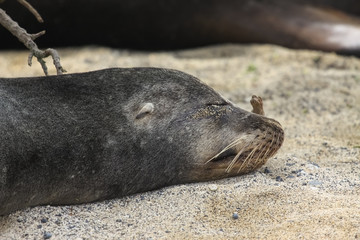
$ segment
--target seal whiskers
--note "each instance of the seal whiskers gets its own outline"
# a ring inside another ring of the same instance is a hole
[[[256,159],[253,161],[255,162],[254,166],[259,167],[263,164],[264,164],[264,159],[267,159],[271,157],[273,155],[267,155],[267,154],[269,151],[269,149],[273,149],[273,142],[275,133],[273,133],[271,137],[272,140],[271,141],[268,147],[267,146],[267,142],[265,142],[259,147],[263,149]],[[262,138],[266,140],[266,137]],[[275,147],[275,152],[277,151]],[[264,150],[266,152],[263,154]],[[279,140],[278,138],[277,141]]]
[[[239,168],[238,171],[238,173],[242,170],[247,166],[246,164],[249,159],[253,159],[252,158],[254,154],[258,148],[258,146],[255,146],[248,156],[246,158],[242,163]]]
[[[267,150],[264,155],[265,158],[269,158],[276,152],[272,151],[270,151],[274,149],[272,148],[274,143],[274,138],[275,140],[274,136],[274,132],[272,138],[272,139],[268,148],[267,149]]]
[[[242,153],[246,150],[249,145],[249,143],[246,147],[242,148],[239,152],[234,158],[229,165],[225,171],[225,172],[229,173],[227,172],[230,172],[234,165],[237,161]]]
[[[262,143],[260,147],[262,150],[258,155],[256,159],[255,160],[255,164],[258,165],[259,163],[262,159],[261,155],[262,157],[263,155],[261,154],[265,153],[263,152],[268,150],[267,149],[265,146],[266,146],[266,143]],[[264,139],[266,138],[267,134],[266,132]]]
[[[210,162],[214,159],[215,159],[221,155],[223,153],[239,144],[241,140],[242,142],[243,138],[239,137],[241,138],[238,138],[231,143],[227,145],[227,146],[214,156],[204,163],[206,164]]]

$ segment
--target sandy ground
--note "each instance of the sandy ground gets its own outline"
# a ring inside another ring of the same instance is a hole
[[[249,100],[252,94],[263,96],[266,115],[276,119],[283,125],[286,135],[284,144],[276,156],[258,171],[247,175],[213,182],[181,185],[108,201],[71,207],[67,206],[57,207],[43,206],[16,212],[8,216],[0,217],[0,239],[78,239],[360,239],[360,59],[310,51],[296,51],[273,46],[222,45],[185,51],[150,53],[92,47],[71,49],[59,49],[63,65],[71,73],[115,67],[152,66],[178,69],[196,76],[242,108],[250,110]],[[0,53],[0,77],[33,76],[43,75],[37,61],[31,68],[26,65],[27,52],[4,52]],[[232,217],[236,211],[238,218]]]

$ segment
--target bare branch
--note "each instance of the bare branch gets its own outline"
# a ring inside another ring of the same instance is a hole
[[[32,40],[34,40],[39,37],[45,34],[47,32],[44,30],[40,32],[35,34],[29,34]]]
[[[38,21],[38,22],[42,23],[44,22],[42,18],[35,8],[34,8],[25,0],[17,0],[17,1],[30,11],[36,18]]]
[[[55,65],[57,71],[57,75],[59,75],[67,71],[61,66],[60,59],[60,58],[56,50],[51,48],[49,48],[44,51],[37,49],[33,51],[32,52],[29,56],[28,59],[28,65],[31,66],[32,64],[32,60],[33,56],[37,57],[38,62],[40,63],[44,71],[45,75],[48,75],[47,68],[45,63],[47,63],[42,59],[52,55],[53,60],[53,64]]]
[[[6,14],[6,12],[0,8],[0,24],[2,25],[22,42],[31,52],[29,56],[28,61],[29,66],[31,66],[33,56],[35,56],[41,65],[45,74],[48,75],[47,67],[43,58],[50,56],[52,56],[54,65],[55,65],[58,76],[59,75],[67,71],[60,65],[60,58],[56,50],[50,48],[43,51],[38,48],[36,44],[33,40],[42,35],[45,34],[45,31],[40,32],[35,34],[31,34],[27,33],[25,29],[22,28]]]

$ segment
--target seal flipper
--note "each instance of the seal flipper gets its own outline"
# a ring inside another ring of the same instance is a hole
[[[276,1],[271,3],[259,2],[248,4],[248,8],[245,12],[248,16],[255,14],[262,17],[257,17],[252,24],[250,35],[252,33],[255,37],[254,42],[271,43],[276,44],[291,48],[308,49],[327,51],[332,51],[344,54],[360,54],[360,43],[358,40],[360,37],[360,18],[342,11],[327,6],[303,4],[287,2]]]

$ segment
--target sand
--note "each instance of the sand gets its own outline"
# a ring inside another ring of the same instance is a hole
[[[313,51],[293,50],[267,45],[221,45],[217,46],[181,51],[161,52],[143,52],[94,47],[59,49],[63,66],[71,73],[114,67],[150,66],[178,69],[194,75],[212,87],[241,108],[252,110],[249,101],[252,94],[263,96],[266,115],[279,121],[283,126],[286,134],[284,144],[276,156],[268,161],[266,165],[257,171],[247,175],[211,182],[173,186],[158,190],[103,202],[73,206],[44,206],[25,209],[0,218],[0,239],[220,239],[360,239],[360,59]],[[26,65],[27,51],[1,51],[0,56],[0,77],[41,76],[42,70],[36,61],[31,68]],[[49,58],[48,65],[53,75],[53,67]]]

